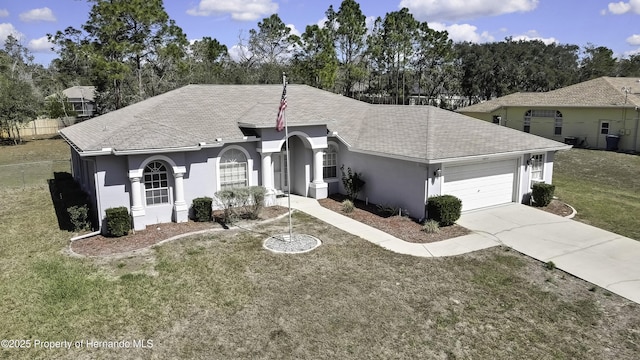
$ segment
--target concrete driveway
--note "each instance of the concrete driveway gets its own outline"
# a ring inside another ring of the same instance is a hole
[[[558,216],[527,206],[516,203],[464,213],[457,223],[475,232],[504,244],[522,253],[544,262],[553,261],[556,267],[635,302],[640,304],[640,242],[583,223]]]

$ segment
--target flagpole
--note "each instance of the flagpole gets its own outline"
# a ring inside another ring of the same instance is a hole
[[[288,127],[286,113],[286,107],[283,112],[284,125],[285,129],[285,145],[286,149],[287,175],[287,186],[288,192],[287,196],[288,202],[288,209],[289,231],[289,241],[293,241],[292,230],[292,222],[291,199],[291,179],[290,175],[291,171],[290,163],[289,142],[288,131]],[[283,71],[283,86],[286,87],[286,75]]]

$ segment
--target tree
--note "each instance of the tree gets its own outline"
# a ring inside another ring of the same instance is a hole
[[[167,79],[168,69],[176,70],[186,55],[187,40],[183,32],[168,16],[160,0],[87,0],[93,4],[87,21],[82,27],[83,31],[68,27],[63,33],[59,31],[54,35],[49,35],[50,40],[57,46],[57,50],[61,57],[57,65],[62,68],[70,68],[74,64],[89,65],[93,83],[97,88],[98,109],[103,112],[120,108],[158,93],[159,82],[169,82],[168,88],[177,86]]]
[[[617,67],[617,76],[628,77],[640,77],[640,54],[635,54],[623,59],[619,60]]]
[[[35,118],[41,106],[41,102],[35,94],[30,69],[31,64],[33,57],[26,47],[22,46],[16,38],[9,35],[4,45],[4,49],[0,50],[0,137],[6,136],[16,144],[22,141],[19,131],[21,125]]]
[[[296,46],[299,42],[298,36],[291,34],[291,29],[284,24],[277,14],[273,14],[268,18],[264,18],[263,21],[258,23],[258,29],[251,29],[249,32],[248,50],[256,63],[260,65],[262,72],[257,80],[261,83],[276,83],[281,81],[281,74],[285,69],[285,65],[289,63]]]
[[[455,83],[456,78],[454,62],[453,43],[448,37],[447,31],[437,31],[429,27],[427,22],[423,22],[419,26],[417,33],[415,45],[415,56],[413,60],[413,66],[416,72],[416,86],[419,96],[424,93],[429,98],[439,97],[441,90],[445,90],[450,93],[456,91],[458,88]]]
[[[326,28],[321,28],[317,25],[309,25],[306,29],[301,38],[301,46],[298,52],[295,54],[293,62],[294,74],[305,83],[323,89],[332,89],[335,83],[337,74],[338,62],[334,45],[330,35],[330,31]]]
[[[191,64],[190,75],[192,82],[197,83],[218,83],[223,75],[224,63],[228,58],[228,50],[226,46],[222,44],[217,40],[210,37],[205,37],[194,42],[191,46],[191,52],[190,60]]]
[[[616,62],[615,58],[613,58],[613,51],[603,46],[596,47],[591,43],[584,48],[584,56],[580,63],[580,81],[585,81],[604,76],[615,76]]]
[[[354,85],[365,78],[365,68],[363,58],[365,47],[366,23],[366,17],[362,12],[358,3],[353,0],[343,0],[337,13],[331,5],[326,13],[328,19],[324,25],[331,31],[332,37],[336,44],[340,66],[341,93],[354,97]]]

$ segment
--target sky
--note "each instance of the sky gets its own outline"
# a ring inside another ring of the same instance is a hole
[[[615,2],[604,0],[359,0],[359,4],[368,24],[373,24],[376,18],[405,7],[420,21],[426,21],[432,29],[447,30],[452,41],[467,41],[478,43],[501,41],[508,37],[518,40],[541,40],[547,43],[605,46],[614,51],[614,56],[621,58],[640,52],[640,0],[626,0]],[[295,34],[302,33],[307,25],[320,24],[324,22],[326,10],[332,5],[337,12],[342,0],[164,0],[164,6],[168,14],[193,42],[207,35],[228,46],[233,57],[238,51],[239,39],[248,39],[249,29],[256,29],[258,22],[276,12]],[[47,35],[71,26],[79,29],[87,20],[91,6],[86,0],[0,0],[0,41],[2,45],[8,35],[12,34],[31,50],[36,62],[47,66],[56,56],[47,40]]]

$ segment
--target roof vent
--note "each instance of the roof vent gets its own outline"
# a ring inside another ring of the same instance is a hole
[[[198,144],[199,146],[203,146],[206,145],[206,142],[199,142]]]

